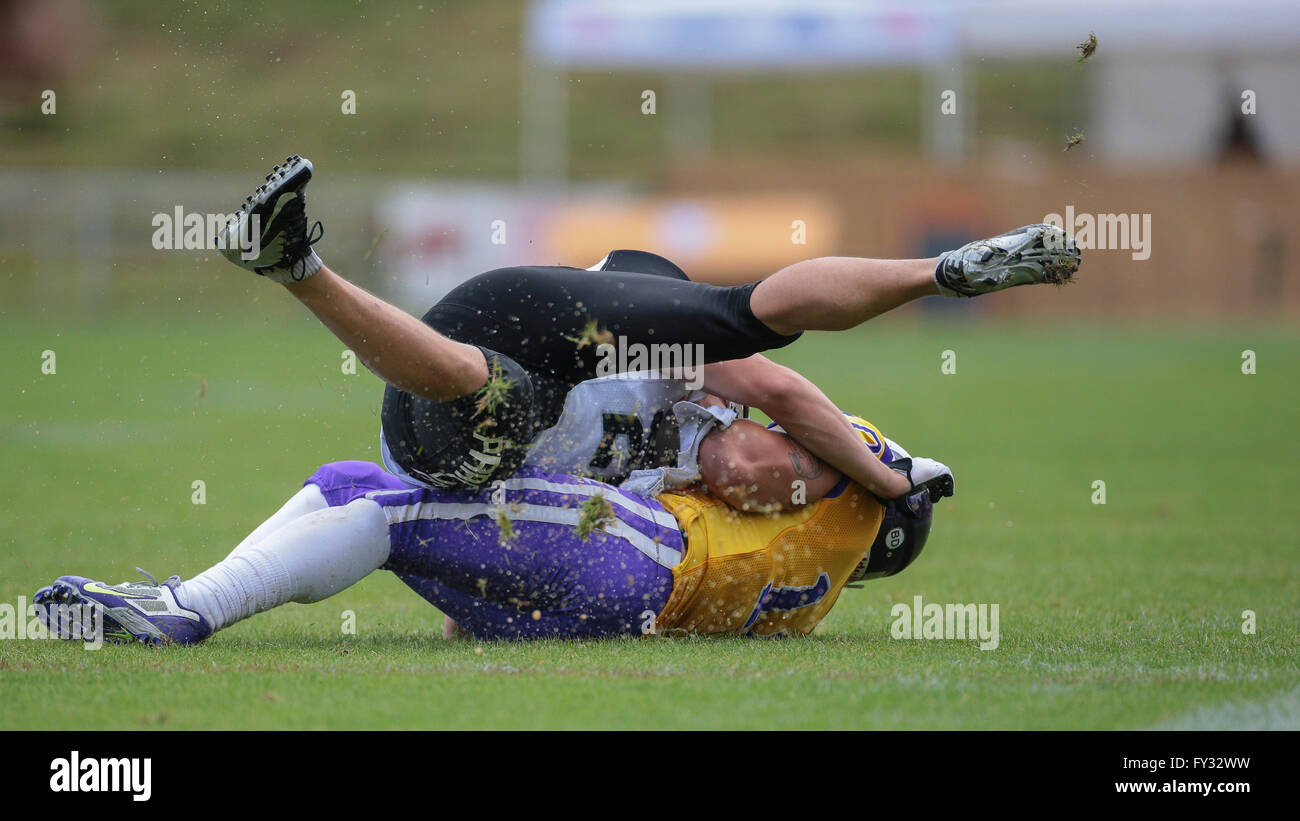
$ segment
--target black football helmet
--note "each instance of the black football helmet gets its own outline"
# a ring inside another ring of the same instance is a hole
[[[923,490],[904,498],[895,500],[885,506],[884,518],[869,552],[860,562],[849,579],[850,583],[895,575],[910,565],[922,551],[931,529],[933,512],[933,504],[928,490]]]

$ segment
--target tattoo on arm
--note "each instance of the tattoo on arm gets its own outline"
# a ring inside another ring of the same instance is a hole
[[[789,451],[789,458],[796,475],[805,480],[815,480],[823,474],[824,468],[820,460],[805,448],[796,442],[791,441]]]

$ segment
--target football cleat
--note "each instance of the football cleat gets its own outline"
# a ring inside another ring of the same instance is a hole
[[[305,189],[312,176],[313,168],[310,160],[294,154],[274,167],[264,183],[248,196],[216,241],[226,259],[241,267],[280,283],[300,281],[315,273],[322,263],[311,247],[324,235],[323,227],[318,220],[308,231],[305,207]]]
[[[102,625],[102,640],[107,643],[141,642],[154,645],[174,644],[185,645],[197,643],[212,634],[211,625],[200,614],[181,605],[174,594],[180,583],[180,576],[172,576],[160,585],[155,578],[140,570],[149,582],[127,582],[111,586],[79,576],[61,576],[52,585],[39,589],[33,598],[37,615],[53,635],[65,638],[77,636],[93,641],[93,636],[84,635],[61,622],[66,613],[59,605],[79,605],[81,609],[89,607]]]
[[[951,297],[971,297],[1016,286],[1039,283],[1064,284],[1072,280],[1081,263],[1081,255],[1074,240],[1061,228],[1048,224],[1036,224],[1022,227],[989,239],[975,241],[941,255],[934,276],[942,294]]]

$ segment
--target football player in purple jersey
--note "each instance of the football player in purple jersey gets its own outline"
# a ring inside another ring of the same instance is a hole
[[[35,610],[54,635],[115,643],[192,644],[257,613],[288,603],[320,602],[380,569],[391,571],[446,615],[445,635],[461,630],[482,639],[582,638],[667,632],[771,635],[812,631],[850,583],[898,573],[916,558],[928,538],[933,500],[952,488],[924,487],[897,503],[884,505],[843,476],[810,504],[768,514],[739,514],[701,491],[671,491],[648,497],[583,477],[548,473],[529,466],[483,490],[415,487],[370,462],[338,462],[321,466],[299,491],[220,562],[193,577],[111,585],[80,576],[63,576],[34,595]],[[59,621],[68,610],[83,611],[94,608],[102,635],[75,634]],[[756,426],[746,436],[784,440],[786,435]]]

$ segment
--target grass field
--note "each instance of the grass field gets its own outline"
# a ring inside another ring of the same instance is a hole
[[[789,640],[658,639],[514,644],[443,642],[440,615],[385,572],[322,604],[288,606],[240,624],[195,648],[107,647],[94,653],[60,642],[0,640],[0,728],[1101,728],[1300,726],[1300,590],[1298,522],[1300,332],[1280,328],[1090,327],[998,329],[985,324],[881,323],[843,336],[811,335],[776,357],[806,372],[843,405],[870,418],[916,453],[938,457],[954,467],[959,494],[941,505],[929,547],[908,572],[846,593],[814,637]],[[138,565],[158,575],[192,575],[222,556],[325,460],[375,457],[379,384],[371,375],[342,375],[339,344],[305,317],[248,306],[221,319],[178,307],[175,318],[96,324],[6,317],[0,328],[0,499],[0,602],[12,604],[63,572],[121,582]],[[929,602],[998,603],[1001,646],[985,653],[971,641],[902,641],[889,638],[890,606],[917,595]],[[1242,350],[1257,352],[1258,374],[1241,374]],[[956,352],[957,374],[939,372],[943,350]],[[355,611],[359,634],[342,635],[342,613]],[[44,350],[55,351],[57,373],[40,373]],[[1242,632],[1242,611],[1257,613],[1257,633]],[[206,485],[206,505],[191,503],[195,479]],[[1106,481],[1106,505],[1091,503],[1098,479]]]

